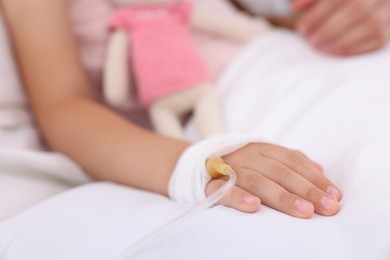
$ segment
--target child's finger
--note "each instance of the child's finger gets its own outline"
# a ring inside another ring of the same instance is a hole
[[[245,212],[254,212],[258,210],[260,206],[261,202],[259,198],[244,190],[236,186],[234,186],[230,192],[223,198],[217,203],[229,207]],[[216,180],[211,180],[208,184],[206,188],[206,193],[208,197],[227,182],[221,179],[214,179]]]
[[[309,218],[313,215],[314,209],[314,205],[308,201],[302,198],[295,194],[289,192],[281,186],[275,182],[260,174],[256,171],[248,169],[242,169],[240,173],[240,177],[237,181],[237,185],[242,188],[249,191],[254,194],[261,198],[263,204],[282,212],[298,218]],[[322,215],[330,215],[335,214],[332,212],[321,211]]]
[[[339,204],[336,199],[328,195],[322,190],[309,181],[301,175],[290,168],[279,162],[265,157],[263,157],[259,162],[259,167],[253,167],[252,172],[248,171],[241,172],[240,176],[247,180],[255,180],[256,187],[250,187],[250,181],[246,183],[237,182],[239,183],[237,185],[244,188],[260,197],[264,203],[270,202],[270,205],[275,205],[271,207],[281,207],[281,209],[289,214],[295,215],[290,206],[297,199],[294,195],[295,195],[314,205],[315,211],[319,214],[327,216],[333,215],[337,213],[339,209]],[[283,201],[278,200],[281,197],[289,197]],[[267,182],[269,187],[264,187]],[[281,194],[278,196],[272,196],[275,194]],[[307,213],[305,210],[300,213]],[[267,195],[269,199],[265,199]],[[279,189],[279,186],[284,189]]]
[[[310,160],[313,164],[314,166],[319,172],[324,173],[324,169],[322,165],[315,161],[311,160]]]
[[[295,150],[296,153],[308,159],[319,172],[324,173],[324,167],[319,163],[311,159],[305,154],[301,151],[297,150]]]
[[[314,0],[296,0],[292,2],[292,6],[294,10],[299,11],[303,10],[307,8],[316,1]]]
[[[337,200],[341,200],[342,194],[338,188],[330,180],[314,167],[311,160],[294,151],[292,151],[283,147],[275,145],[273,145],[262,152],[265,157],[269,158],[282,163],[289,168],[298,173],[317,187],[321,189],[328,194],[333,198]]]
[[[298,22],[297,28],[300,33],[304,35],[309,35],[317,31],[317,28],[322,25],[323,22],[326,21],[330,14],[337,8],[340,3],[345,1],[327,0],[321,0],[306,12],[304,13]]]

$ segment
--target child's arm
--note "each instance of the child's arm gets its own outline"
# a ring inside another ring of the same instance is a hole
[[[42,0],[38,1],[24,0],[0,0],[8,23],[31,106],[44,139],[52,149],[63,153],[74,159],[92,177],[103,180],[108,180],[151,191],[166,194],[169,179],[179,157],[188,146],[185,142],[163,137],[141,129],[126,121],[95,101],[92,96],[89,83],[84,73],[71,32],[67,15],[66,1]],[[321,202],[327,189],[334,185],[316,169],[310,159],[291,150],[270,144],[258,143],[247,146],[227,156],[226,160],[238,173],[238,186],[220,203],[245,211],[255,211],[259,206],[259,200],[249,202],[245,199],[252,194],[264,199],[265,203],[285,213],[299,217],[310,217],[314,207],[319,214],[332,215],[338,211],[338,204],[336,200],[342,198],[339,192],[333,202],[331,210],[323,211]],[[206,193],[214,192],[222,180],[211,181]],[[312,205],[304,212],[297,212],[297,206],[302,207],[302,199]]]
[[[156,192],[167,194],[168,181],[178,158],[188,144],[180,141],[162,137],[141,129],[127,122],[93,100],[89,83],[83,71],[71,33],[67,13],[66,1],[42,0],[38,1],[24,0],[3,0],[2,4],[10,30],[31,106],[44,139],[52,149],[63,153],[73,158],[77,162],[94,178],[113,181]]]

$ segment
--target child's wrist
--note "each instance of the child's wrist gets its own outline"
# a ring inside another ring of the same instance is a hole
[[[168,193],[170,198],[177,201],[185,203],[194,204],[198,203],[206,198],[205,188],[207,184],[211,179],[207,172],[205,164],[206,160],[213,157],[220,157],[231,153],[250,143],[264,141],[261,138],[254,136],[231,134],[226,134],[213,137],[194,144],[187,148],[180,157],[172,174],[169,184]]]

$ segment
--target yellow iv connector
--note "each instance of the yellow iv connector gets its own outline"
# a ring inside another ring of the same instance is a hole
[[[207,160],[206,163],[206,168],[209,175],[213,178],[220,178],[220,177],[229,175],[229,171],[232,170],[230,166],[221,158],[219,157],[215,157],[217,158],[212,158]]]

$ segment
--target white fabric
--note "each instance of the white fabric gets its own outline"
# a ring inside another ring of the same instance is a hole
[[[344,192],[340,213],[333,217],[314,216],[311,220],[297,219],[265,207],[255,214],[245,214],[226,207],[217,206],[202,213],[185,224],[144,247],[134,259],[348,259],[364,260],[368,259],[385,260],[390,259],[390,150],[389,89],[390,48],[359,57],[339,59],[324,56],[310,49],[303,40],[291,33],[275,31],[253,43],[230,68],[221,80],[219,92],[224,108],[228,129],[232,132],[258,135],[277,143],[301,150],[324,165],[327,174]],[[158,195],[110,184],[90,184],[62,194],[46,201],[5,222],[0,223],[0,259],[10,260],[31,259],[45,260],[50,259],[112,259],[129,245],[183,211],[183,206]]]
[[[226,134],[217,136],[195,143],[185,150],[179,159],[174,171],[171,177],[169,185],[169,196],[176,201],[191,204],[196,204],[206,199],[205,189],[207,184],[211,178],[207,172],[205,163],[207,159],[215,157],[221,157],[231,153],[250,143],[259,142],[264,140],[255,136],[232,134]]]

